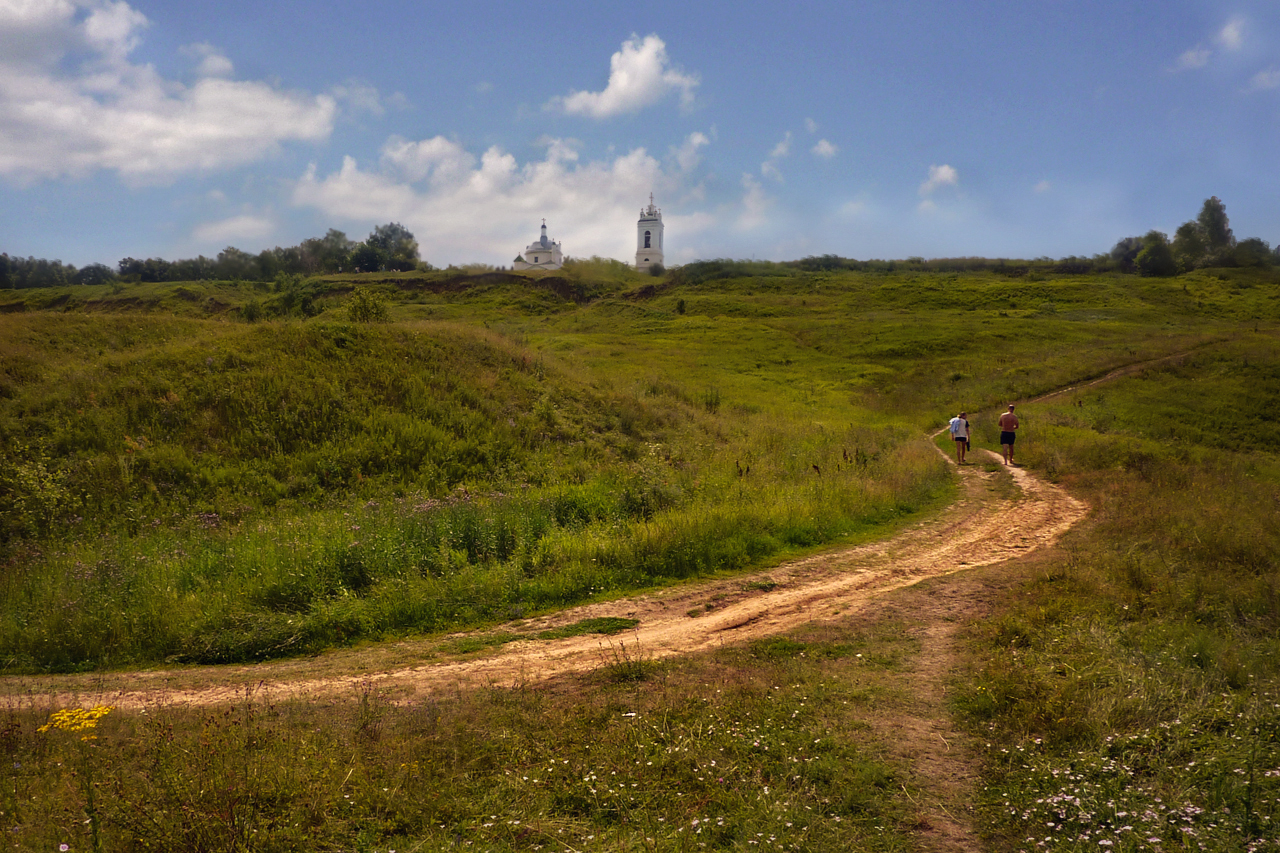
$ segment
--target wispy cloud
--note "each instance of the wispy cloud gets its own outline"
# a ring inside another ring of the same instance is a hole
[[[553,98],[546,106],[570,114],[602,119],[639,111],[657,103],[673,93],[678,93],[683,107],[692,106],[699,80],[696,75],[683,73],[672,66],[663,40],[652,33],[642,39],[635,35],[623,43],[620,50],[611,56],[609,81],[601,92],[576,91],[566,96]]]
[[[1272,68],[1255,74],[1251,80],[1248,89],[1251,91],[1259,91],[1280,88],[1280,70]]]
[[[1051,182],[1046,179],[1040,181],[1033,186],[1033,191],[1038,194],[1048,193],[1052,188]]]
[[[1207,65],[1212,55],[1212,51],[1202,47],[1197,47],[1186,51],[1180,55],[1171,70],[1176,71],[1192,70],[1202,68]]]
[[[1212,43],[1222,50],[1229,52],[1237,52],[1243,47],[1246,37],[1247,23],[1244,18],[1237,16],[1230,19],[1212,38]],[[1213,58],[1214,53],[1212,49],[1200,44],[1183,52],[1168,70],[1174,73],[1205,68]]]
[[[1227,51],[1237,51],[1244,45],[1246,21],[1239,16],[1231,18],[1216,35],[1214,42]]]
[[[770,153],[770,158],[777,159],[788,156],[792,139],[791,131],[787,131],[784,137],[774,148]]]
[[[816,156],[826,159],[830,159],[838,153],[838,147],[831,143],[827,139],[823,138],[818,141],[812,148],[812,153]]]

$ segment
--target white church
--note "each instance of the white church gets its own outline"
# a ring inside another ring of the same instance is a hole
[[[534,269],[551,270],[560,269],[563,265],[562,247],[560,243],[548,239],[545,218],[542,223],[540,239],[530,244],[522,254],[517,256],[513,263],[513,270],[525,270]]]
[[[641,209],[637,227],[637,250],[635,260],[636,269],[643,272],[655,266],[663,266],[663,224],[661,210],[655,207],[652,192],[648,207]],[[513,262],[513,270],[556,270],[563,266],[562,244],[548,239],[545,218],[542,223],[540,239],[530,244]]]

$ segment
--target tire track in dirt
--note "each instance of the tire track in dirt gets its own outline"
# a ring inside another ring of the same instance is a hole
[[[439,642],[411,641],[392,644],[395,654],[381,659],[358,651],[340,651],[312,659],[215,668],[40,678],[13,678],[0,680],[0,693],[59,706],[101,702],[124,708],[170,705],[207,706],[239,701],[249,694],[264,700],[342,698],[372,687],[399,701],[477,686],[529,685],[598,668],[620,652],[654,661],[782,633],[813,620],[827,620],[859,610],[886,593],[926,579],[1016,558],[1053,543],[1087,512],[1084,503],[1016,466],[993,472],[969,464],[961,468],[962,498],[936,517],[884,541],[816,555],[748,575],[583,606],[493,629],[531,634],[591,618],[611,616],[640,620],[635,629],[615,640],[589,635],[557,640],[529,639],[508,643],[485,657],[443,661],[431,659]],[[1009,473],[1016,488],[998,487],[1001,472]]]

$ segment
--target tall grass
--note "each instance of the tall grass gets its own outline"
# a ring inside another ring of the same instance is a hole
[[[799,549],[857,534],[931,506],[946,485],[945,468],[923,443],[891,446],[893,459],[830,470],[825,476],[761,465],[751,474],[715,482],[689,482],[655,452],[626,475],[508,495],[455,491],[442,500],[417,495],[340,510],[238,523],[207,513],[181,530],[161,529],[133,536],[64,544],[5,577],[0,592],[0,655],[9,670],[63,670],[169,659],[200,663],[234,662],[303,653],[390,633],[453,630],[555,608],[599,596],[745,567]]]

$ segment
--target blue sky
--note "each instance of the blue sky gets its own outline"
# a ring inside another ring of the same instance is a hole
[[[1280,241],[1280,2],[1106,0],[819,2],[467,3],[112,0],[0,0],[0,251],[83,264],[135,257],[211,257],[230,244],[251,253],[340,229],[356,240],[389,220],[409,227],[432,264],[507,263],[537,235],[542,218],[569,255],[634,259],[635,221],[651,190],[664,213],[667,263],[714,257],[789,259],[828,252],[854,258],[1062,256],[1106,252],[1117,239],[1156,228],[1170,233],[1214,194],[1225,202],[1236,236]]]

